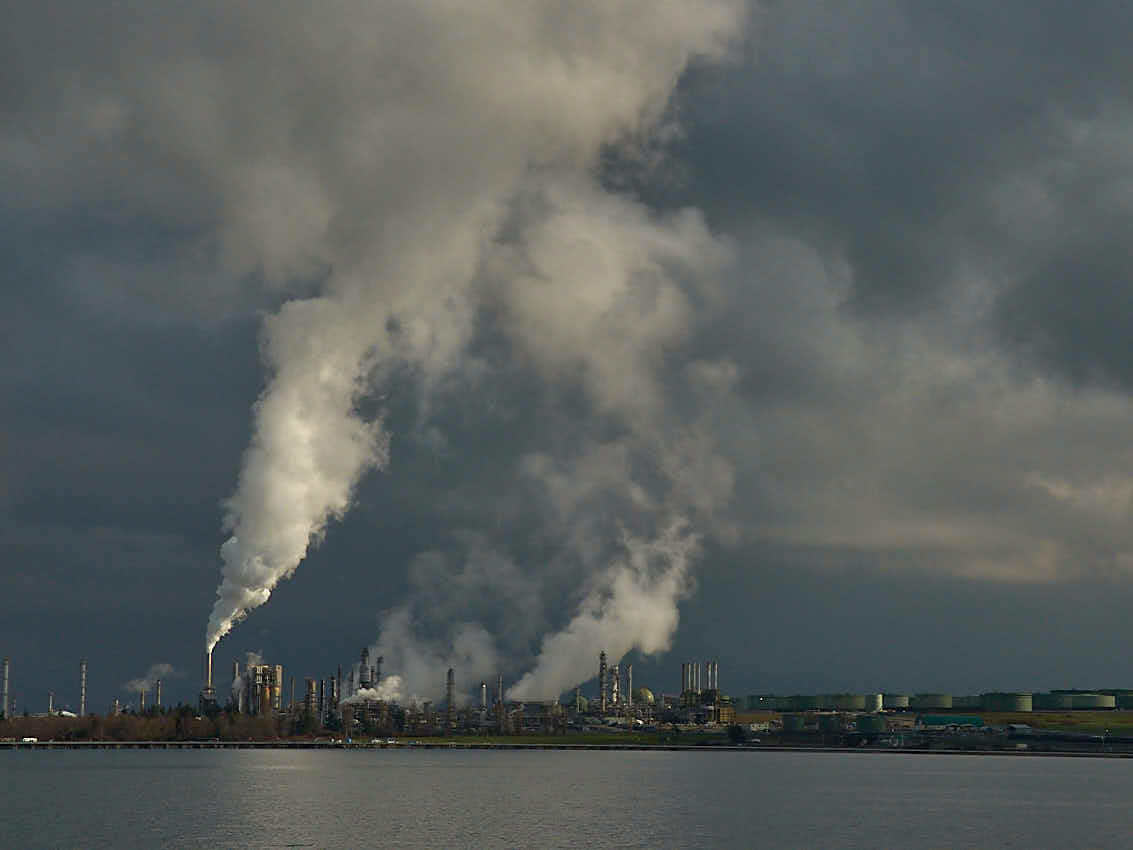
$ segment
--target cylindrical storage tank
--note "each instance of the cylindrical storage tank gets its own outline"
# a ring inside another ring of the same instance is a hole
[[[841,716],[836,714],[825,714],[819,716],[819,730],[825,732],[841,732],[843,728],[843,722]]]
[[[803,715],[799,714],[785,714],[782,719],[784,732],[801,732],[805,730],[805,719]]]
[[[909,696],[904,694],[887,693],[883,695],[883,707],[887,710],[897,710],[908,709],[910,705],[910,700]]]
[[[953,709],[964,709],[977,710],[983,707],[982,695],[966,695],[962,696],[953,696]]]
[[[1133,709],[1133,693],[1124,693],[1117,695],[1116,700],[1118,708],[1125,709]]]
[[[829,708],[840,711],[864,711],[866,707],[866,696],[858,694],[835,694],[829,696]]]
[[[1031,693],[994,692],[982,694],[984,710],[994,712],[1031,712],[1033,708],[1033,702]]]
[[[1084,694],[1072,694],[1073,708],[1077,710],[1101,710],[1112,709],[1116,707],[1116,700],[1113,695],[1103,694],[1086,693]]]
[[[857,716],[857,728],[860,734],[881,734],[887,732],[887,723],[885,717],[878,715],[874,715],[867,714]]]
[[[1034,694],[1032,698],[1032,704],[1034,709],[1048,710],[1068,710],[1073,708],[1073,695],[1066,693],[1045,693],[1041,694]]]
[[[951,694],[931,693],[924,693],[913,696],[910,701],[910,707],[919,710],[949,710],[954,706]]]
[[[832,695],[826,694],[819,694],[814,697],[814,707],[818,710],[828,710],[833,708],[833,700]]]
[[[880,694],[868,694],[864,696],[865,704],[864,711],[876,713],[881,711],[883,707],[883,696]]]
[[[821,701],[819,697],[812,695],[799,695],[792,698],[792,709],[798,711],[810,711],[819,709],[821,705]]]

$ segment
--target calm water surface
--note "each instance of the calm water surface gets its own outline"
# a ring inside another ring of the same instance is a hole
[[[774,848],[1133,847],[1133,760],[818,753],[576,752],[469,752],[376,750],[372,751],[0,751],[0,847],[318,847],[753,847]]]

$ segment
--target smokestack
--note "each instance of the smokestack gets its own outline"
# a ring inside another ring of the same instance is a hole
[[[599,701],[601,714],[604,716],[607,710],[607,656],[604,650],[600,652],[599,663],[599,684],[600,694]]]
[[[342,668],[340,663],[337,668],[336,691],[336,707],[342,696]]]
[[[86,659],[81,659],[79,667],[80,679],[80,705],[79,716],[83,718],[86,714],[86,686],[87,664]]]
[[[146,692],[143,688],[143,690],[139,691],[139,713],[144,713],[145,709],[145,698]]]
[[[701,666],[699,662],[693,662],[693,691],[698,694],[701,692]]]
[[[212,676],[212,650],[209,650],[206,655],[206,671],[205,684],[207,689],[211,692],[213,687]]]
[[[384,661],[384,656],[378,656],[376,664],[374,668],[373,683],[373,687],[377,687],[381,678],[381,668]]]
[[[454,681],[454,669],[450,667],[447,672],[446,683],[446,733],[451,732],[453,719]]]
[[[626,701],[628,706],[632,708],[633,700],[633,665],[629,664],[627,667],[627,688]]]
[[[295,677],[292,675],[291,680],[290,696],[289,711],[293,712],[295,708]]]
[[[232,667],[232,681],[234,682],[238,679],[240,675],[239,670],[240,665],[238,660],[233,660]]]
[[[480,683],[480,706],[481,712],[486,711],[487,705],[487,693],[486,682],[482,680]]]
[[[155,700],[154,704],[155,708],[160,708],[162,704],[162,681],[157,678],[155,685]]]
[[[47,711],[48,715],[54,714],[54,693],[49,691],[48,709]]]
[[[5,720],[9,718],[10,707],[9,696],[9,679],[10,663],[9,658],[5,657],[2,662],[3,666],[3,691],[2,696],[3,700],[3,704],[0,708],[0,716]]]
[[[504,728],[503,705],[504,707],[503,697],[502,674],[498,674],[497,681],[497,719],[498,733],[503,734]]]

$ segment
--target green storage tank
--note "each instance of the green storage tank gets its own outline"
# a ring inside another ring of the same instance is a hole
[[[910,708],[910,697],[905,694],[887,693],[883,695],[883,707],[887,710],[902,710]]]
[[[881,694],[867,694],[865,697],[865,711],[874,713],[879,712],[882,710],[884,704],[883,695]]]
[[[791,698],[791,708],[795,711],[809,711],[818,710],[821,706],[821,701],[818,696],[810,695],[796,695]]]
[[[841,732],[843,729],[843,721],[841,716],[836,714],[824,714],[819,716],[818,726],[821,732]]]
[[[803,715],[799,714],[784,714],[782,719],[784,732],[803,732],[805,729],[805,719]]]
[[[983,706],[982,695],[965,695],[963,696],[955,696],[953,699],[953,709],[960,710],[980,710]]]
[[[993,712],[1031,712],[1033,708],[1032,694],[1023,692],[991,692],[982,694],[984,709]]]
[[[827,696],[827,708],[838,711],[857,712],[866,710],[866,696],[859,694],[831,694]]]
[[[887,722],[884,716],[873,714],[866,714],[857,716],[857,728],[860,733],[869,735],[876,734],[884,734],[887,730]]]
[[[923,711],[926,710],[930,711],[949,710],[954,706],[951,694],[935,693],[922,693],[912,697],[910,701],[910,707],[914,709]]]
[[[1032,700],[1033,708],[1039,710],[1069,710],[1073,708],[1073,695],[1066,693],[1042,693],[1033,695]]]
[[[1116,706],[1116,699],[1113,695],[1107,694],[1085,693],[1077,693],[1072,695],[1073,707],[1076,710],[1103,710],[1114,709]]]

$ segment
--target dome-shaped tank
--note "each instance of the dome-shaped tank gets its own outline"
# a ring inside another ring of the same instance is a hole
[[[652,692],[647,687],[638,687],[633,692],[633,700],[635,704],[642,705],[655,705],[655,698]]]

